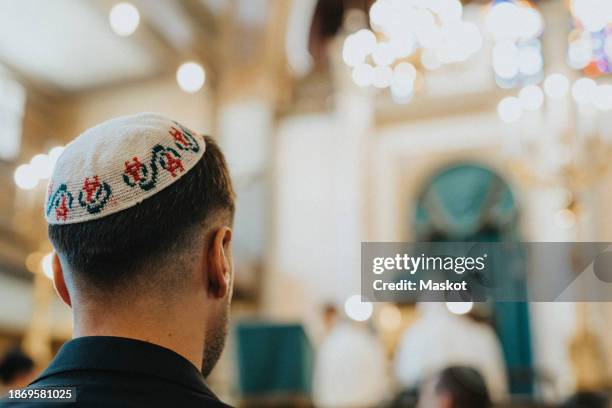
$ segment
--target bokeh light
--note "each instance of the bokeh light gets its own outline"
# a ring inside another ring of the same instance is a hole
[[[372,84],[374,77],[374,69],[371,65],[366,63],[363,63],[358,65],[353,69],[352,74],[352,79],[358,86],[362,87],[366,87]]]
[[[27,269],[32,273],[37,273],[40,269],[42,265],[42,259],[45,255],[41,252],[34,252],[27,256],[25,263]]]
[[[112,29],[118,36],[129,36],[135,32],[140,22],[140,15],[138,10],[132,3],[117,3],[111,9],[109,15],[109,21]]]
[[[524,2],[518,2],[504,1],[493,5],[487,17],[486,23],[487,31],[492,34],[496,41],[501,41],[506,40],[515,42],[522,40],[527,40],[539,36],[543,30],[543,21],[539,12]]]
[[[593,79],[587,78],[581,78],[576,80],[572,86],[572,91],[571,89],[572,96],[576,103],[581,104],[586,104],[591,103],[594,99],[595,93],[597,85]]]
[[[492,67],[496,77],[496,83],[501,87],[507,89],[519,85],[533,83],[535,78],[539,77],[543,71],[544,65],[544,60],[539,39],[544,29],[543,19],[539,11],[527,2],[510,1],[494,2],[487,15],[485,24],[487,30],[494,42],[492,57]]]
[[[373,309],[373,305],[369,302],[361,302],[361,295],[353,295],[346,300],[344,307],[347,316],[353,320],[358,321],[365,321],[369,319],[372,315]]]
[[[434,70],[445,64],[462,62],[482,48],[483,42],[481,32],[475,24],[462,20],[463,6],[459,0],[440,0],[428,2],[377,0],[369,10],[370,24],[373,31],[362,29],[346,37],[343,45],[342,56],[346,65],[353,67],[352,78],[357,85],[363,87],[372,85],[378,88],[389,88],[393,99],[399,103],[407,103],[414,95],[414,85],[403,78],[407,72],[402,68],[398,71],[394,68],[408,64],[414,68],[407,59],[420,50],[422,65],[429,70]],[[386,67],[393,69],[393,78],[389,77],[389,71]],[[414,69],[412,82],[416,76],[416,69]]]
[[[568,37],[567,61],[571,68],[583,71],[586,75],[597,76],[612,72],[612,2],[605,0],[574,0],[569,3],[573,19],[573,29]]]
[[[45,154],[36,154],[30,162],[31,167],[39,180],[48,179],[50,178],[54,168],[54,164],[49,156]]]
[[[33,189],[38,185],[39,181],[49,180],[51,177],[58,159],[64,151],[64,147],[60,146],[56,146],[49,151],[49,154],[36,154],[30,161],[30,163],[18,166],[14,174],[14,179],[15,183],[20,189],[29,190]]]
[[[518,95],[519,100],[523,109],[529,111],[533,111],[537,110],[542,107],[544,100],[544,94],[542,90],[539,86],[533,85],[528,85],[521,89]]]
[[[363,29],[347,37],[344,43],[343,50],[343,59],[346,64],[350,66],[355,66],[360,63],[363,63],[367,55],[371,54],[374,50],[377,44],[375,35],[369,30]]]
[[[379,65],[374,68],[374,74],[372,83],[375,87],[380,88],[385,88],[390,86],[393,78],[393,70],[389,66],[383,65]]]
[[[518,98],[514,97],[506,97],[499,102],[497,109],[498,114],[501,120],[506,123],[514,123],[519,121],[523,113],[523,109],[521,103]]]
[[[206,77],[204,69],[200,64],[193,62],[188,62],[181,65],[177,70],[176,77],[179,87],[184,91],[188,93],[194,93],[200,90],[204,84]]]
[[[473,302],[469,301],[467,302],[446,302],[446,306],[449,311],[454,314],[459,315],[464,315],[470,312],[473,308]]]
[[[52,280],[53,278],[53,270],[52,266],[53,260],[53,253],[47,253],[42,259],[41,263],[43,274],[48,278]]]
[[[30,164],[25,164],[17,167],[14,174],[14,180],[17,186],[21,189],[26,190],[30,190],[36,187],[38,183],[38,178],[35,171]]]

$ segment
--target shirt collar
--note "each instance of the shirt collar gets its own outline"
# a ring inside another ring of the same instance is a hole
[[[207,386],[201,373],[192,363],[172,350],[150,343],[138,340],[118,337],[102,336],[79,337],[64,344],[49,366],[33,383],[62,372],[78,370],[104,370],[143,373],[177,383],[206,394],[216,399],[217,398]]]

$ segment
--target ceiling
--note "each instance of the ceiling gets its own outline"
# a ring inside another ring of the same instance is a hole
[[[0,62],[28,79],[67,91],[73,91],[116,81],[146,76],[155,72],[157,63],[153,55],[131,38],[119,37],[113,33],[107,19],[107,11],[94,1],[68,0],[41,1],[36,0],[0,1]]]
[[[139,9],[141,17],[137,31],[129,37],[118,37],[111,29],[108,19],[109,10],[118,0],[56,0],[52,1],[30,0],[0,1],[0,65],[4,65],[34,86],[40,85],[57,91],[72,92],[149,77],[163,71],[173,70],[185,58],[199,58],[210,64],[215,47],[221,45],[218,21],[229,21],[222,18],[230,13],[233,23],[256,32],[261,32],[266,24],[269,7],[268,0],[131,0]],[[261,41],[257,37],[250,34],[240,39],[241,44]]]

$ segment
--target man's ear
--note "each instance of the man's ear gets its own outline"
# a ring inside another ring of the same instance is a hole
[[[58,254],[54,252],[52,260],[53,282],[56,291],[61,299],[71,308],[71,300],[69,292],[64,278],[64,274]]]
[[[208,258],[208,269],[207,273],[209,293],[216,298],[224,298],[231,291],[232,277],[232,268],[231,249],[232,231],[228,226],[222,226],[214,233],[209,251],[210,251]]]
[[[452,397],[446,392],[439,394],[438,398],[439,406],[441,408],[452,408],[454,404]]]

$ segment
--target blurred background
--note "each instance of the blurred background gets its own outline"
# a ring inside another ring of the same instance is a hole
[[[501,406],[545,406],[565,401],[579,391],[605,393],[612,381],[612,305],[605,303],[443,303],[417,304],[368,303],[360,300],[360,242],[365,241],[612,241],[612,177],[612,3],[608,0],[477,1],[433,0],[134,0],[130,3],[107,0],[1,0],[0,7],[0,351],[0,377],[7,386],[45,367],[62,343],[71,337],[70,311],[57,298],[50,283],[49,245],[42,213],[46,182],[64,145],[88,127],[115,116],[145,111],[160,112],[218,140],[230,163],[238,198],[235,228],[236,288],[231,335],[223,357],[208,382],[225,401],[244,406],[413,406],[421,394],[421,406],[439,406],[427,401],[427,381],[449,385],[440,369],[461,365],[449,378],[475,385],[480,377],[494,402]],[[527,281],[515,290],[529,291]]]

